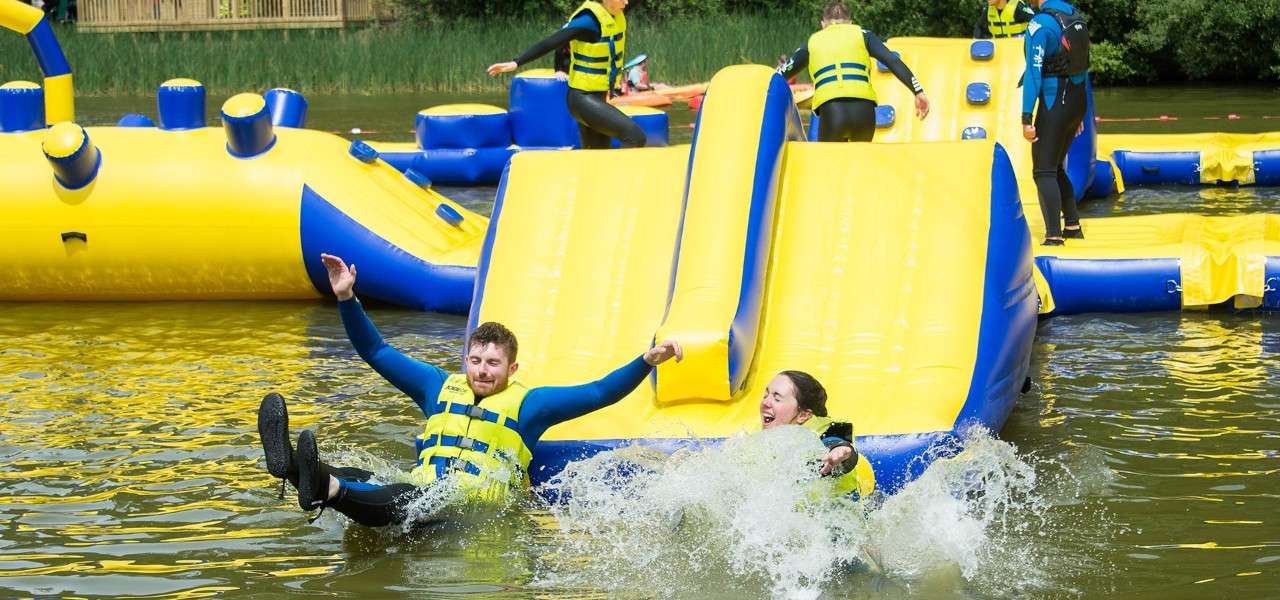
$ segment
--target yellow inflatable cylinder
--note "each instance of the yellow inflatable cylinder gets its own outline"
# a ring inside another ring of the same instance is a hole
[[[93,181],[98,173],[102,158],[99,149],[90,142],[87,132],[80,125],[65,121],[52,126],[42,142],[42,148],[46,158],[53,169],[55,178],[60,185],[69,190],[81,189]]]

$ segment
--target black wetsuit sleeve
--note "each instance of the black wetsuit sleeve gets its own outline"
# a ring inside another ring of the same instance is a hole
[[[518,65],[522,66],[568,44],[571,40],[588,41],[598,39],[600,33],[589,29],[573,27],[574,28],[562,28],[546,38],[538,42],[520,55],[513,59]]]
[[[886,65],[898,80],[916,94],[922,93],[924,91],[921,85],[912,72],[901,59],[894,55],[876,35],[863,29],[864,42],[870,55]]]
[[[984,5],[981,10],[973,29],[973,39],[983,39],[991,37],[987,16],[988,10],[987,6]]]
[[[795,50],[787,61],[777,68],[777,72],[785,78],[789,79],[807,67],[809,59],[807,47],[807,43]]]
[[[1018,23],[1029,23],[1036,13],[1026,2],[1019,0],[1016,10],[1015,9],[1014,21]]]

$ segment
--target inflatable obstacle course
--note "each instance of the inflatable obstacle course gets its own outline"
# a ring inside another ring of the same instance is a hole
[[[716,439],[758,426],[759,391],[777,369],[798,367],[812,372],[828,386],[831,413],[853,419],[878,486],[892,491],[928,464],[924,451],[972,423],[999,430],[1025,377],[1036,312],[1028,239],[1010,163],[1003,150],[991,141],[925,145],[824,145],[803,143],[789,88],[766,67],[742,66],[724,69],[712,82],[691,149],[647,149],[622,152],[534,153],[515,156],[499,191],[470,321],[500,320],[524,340],[521,361],[530,385],[570,384],[603,374],[641,353],[655,337],[681,340],[686,360],[658,368],[654,387],[644,386],[616,405],[551,429],[536,451],[534,480],[556,472],[564,462],[604,448],[640,441],[661,446],[679,445],[690,436]],[[618,187],[606,174],[624,166],[639,169],[654,188],[642,196],[625,193],[605,203],[591,201]],[[937,159],[919,165],[908,159],[918,153]],[[902,176],[918,188],[903,195]]]
[[[446,185],[489,185],[497,183],[506,164],[515,153],[524,150],[580,148],[579,126],[568,110],[565,100],[568,85],[547,68],[523,72],[511,79],[509,109],[479,104],[457,104],[436,106],[419,112],[415,123],[416,143],[379,143],[372,145],[388,163],[402,171],[414,170],[434,182]],[[646,133],[648,146],[665,146],[668,142],[668,120],[665,112],[640,106],[624,106],[621,110],[637,122]]]

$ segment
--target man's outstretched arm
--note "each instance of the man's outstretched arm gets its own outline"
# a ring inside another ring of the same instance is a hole
[[[641,384],[654,367],[673,357],[680,361],[683,357],[683,352],[678,343],[668,340],[652,348],[644,354],[600,379],[590,383],[574,386],[552,386],[535,388],[528,393],[522,405],[519,418],[521,432],[526,444],[532,448],[549,427],[587,414],[618,402]]]
[[[408,357],[387,344],[365,312],[353,293],[356,269],[354,264],[349,267],[338,257],[325,254],[321,256],[328,271],[331,285],[338,300],[339,311],[347,334],[356,350],[363,360],[395,387],[411,397],[428,417],[431,413],[430,408],[448,374],[439,368]]]

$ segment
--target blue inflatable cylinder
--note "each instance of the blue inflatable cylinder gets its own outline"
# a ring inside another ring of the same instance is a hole
[[[122,116],[117,122],[117,127],[133,127],[138,128],[155,127],[155,123],[148,117],[144,115],[135,113],[130,113]]]
[[[163,130],[184,130],[206,127],[206,90],[200,82],[191,79],[179,78],[166,81],[158,89],[157,98],[159,125]]]
[[[248,158],[264,153],[272,147],[276,140],[271,120],[271,115],[262,96],[252,93],[242,93],[228,99],[222,106],[221,115],[227,140],[227,149],[234,156],[241,158]]]
[[[567,82],[559,79],[550,70],[535,70],[520,74],[512,79],[509,101],[509,114],[512,137],[516,145],[523,147],[581,147],[577,122],[568,111],[566,97],[568,88]]]
[[[436,207],[435,213],[437,216],[450,225],[457,227],[463,222],[464,218],[457,210],[446,204],[442,203]]]
[[[77,124],[70,122],[62,122],[52,126],[42,142],[42,149],[54,173],[55,178],[60,185],[69,190],[76,190],[85,187],[95,179],[100,167],[102,158],[99,149],[91,143],[86,131]]]
[[[45,127],[44,95],[41,87],[33,82],[23,81],[14,81],[0,85],[0,132],[10,133],[37,130]]]
[[[276,126],[294,128],[301,128],[305,126],[308,104],[304,96],[297,91],[285,88],[274,88],[267,91],[263,96],[271,115],[271,125]]]
[[[438,105],[421,111],[416,115],[415,126],[416,139],[420,148],[425,150],[506,147],[512,144],[508,112],[500,107],[481,104]]]

